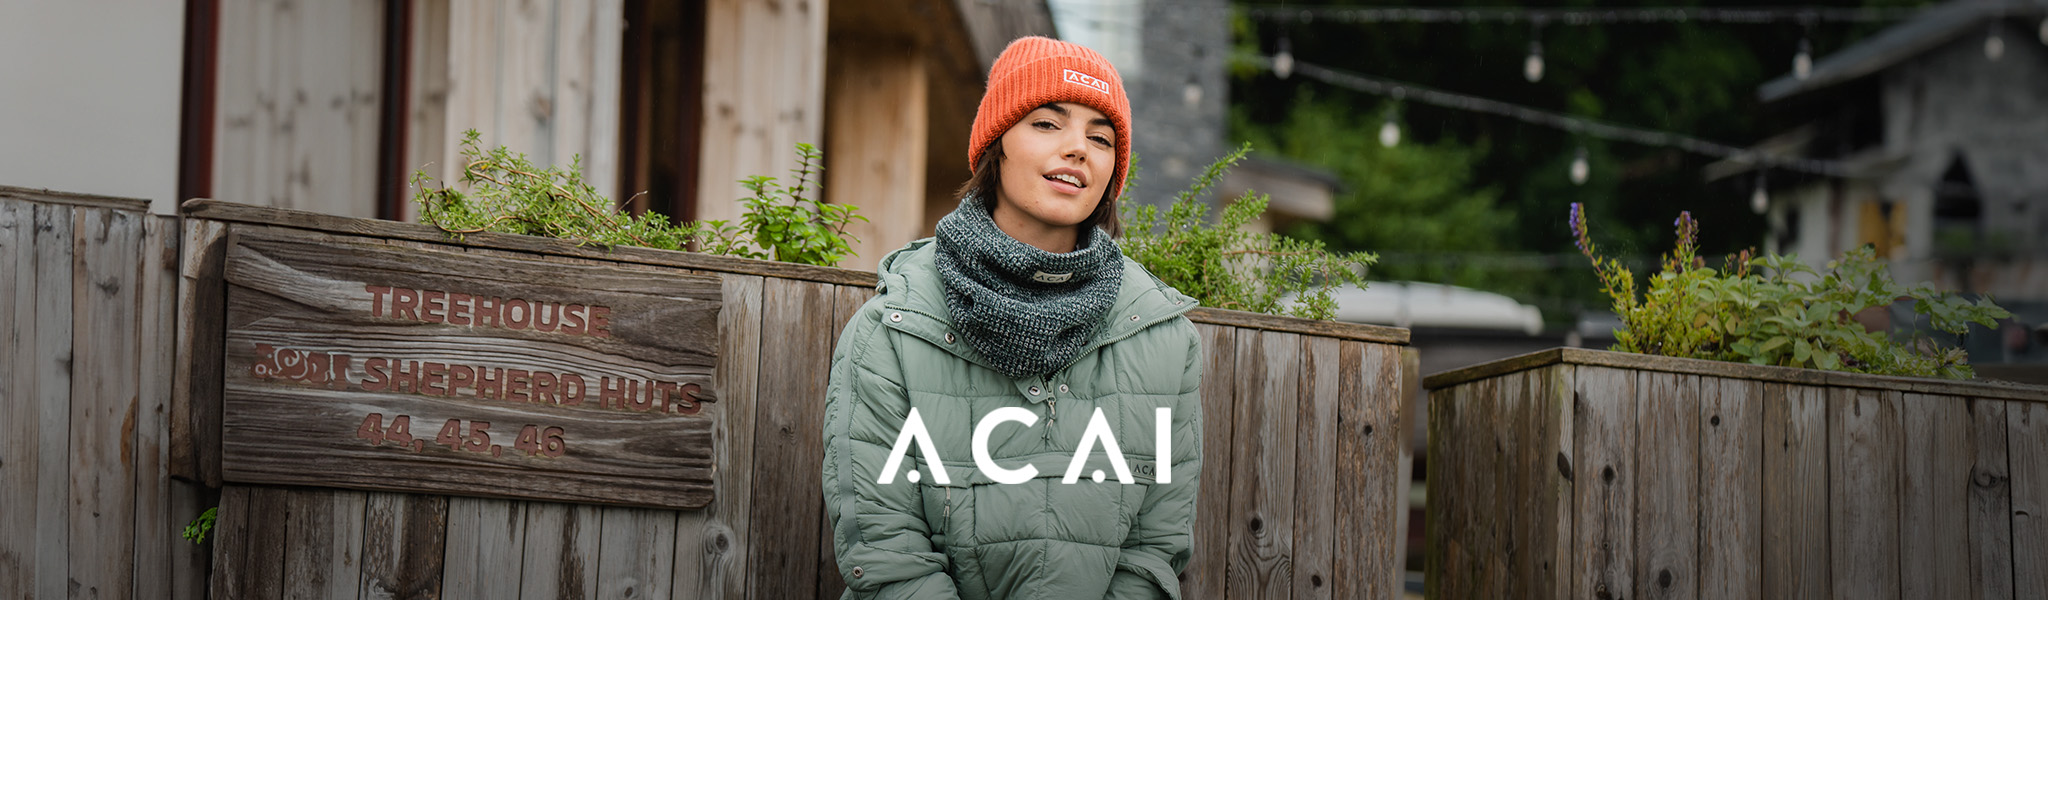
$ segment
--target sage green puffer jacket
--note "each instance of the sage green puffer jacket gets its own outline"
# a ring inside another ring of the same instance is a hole
[[[823,488],[847,599],[1179,598],[1177,575],[1189,561],[1201,458],[1200,339],[1183,313],[1198,305],[1128,259],[1109,321],[1075,361],[1054,375],[1013,380],[990,367],[951,327],[934,259],[936,241],[924,238],[886,257],[880,268],[880,293],[850,319],[833,354],[826,408]],[[976,468],[972,433],[984,415],[1007,406],[1036,414],[1037,423],[1005,422],[992,429],[987,446],[998,470],[1038,469],[1035,478],[1007,485]],[[927,463],[923,448],[911,443],[890,483],[879,483],[886,461],[913,407],[929,432],[940,464]],[[1104,444],[1092,444],[1074,484],[1062,482],[1096,411],[1100,411],[1133,482],[1122,483]],[[1171,409],[1169,481],[1158,482],[1157,408]],[[949,481],[941,486],[934,474],[941,465]]]

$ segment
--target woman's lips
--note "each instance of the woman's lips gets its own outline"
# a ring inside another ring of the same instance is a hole
[[[1044,180],[1053,187],[1056,191],[1069,196],[1078,196],[1084,191],[1083,188],[1055,178],[1048,177]]]

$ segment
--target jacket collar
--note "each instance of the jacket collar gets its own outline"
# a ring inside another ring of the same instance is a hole
[[[936,239],[929,237],[912,242],[885,257],[879,266],[877,288],[891,313],[884,314],[884,325],[911,333],[976,364],[993,367],[957,335],[952,335],[952,320],[945,301],[944,290],[935,267]],[[1152,326],[1175,319],[1198,306],[1198,302],[1156,278],[1136,262],[1126,257],[1123,261],[1122,282],[1107,322],[1079,355],[1083,355]],[[1033,381],[1027,377],[1020,384]]]

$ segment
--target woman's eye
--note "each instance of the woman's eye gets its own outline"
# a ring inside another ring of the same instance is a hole
[[[1052,121],[1042,119],[1034,122],[1032,126],[1044,130],[1051,130],[1056,128],[1056,126]]]
[[[1098,135],[1091,137],[1091,140],[1100,145],[1106,147],[1112,146],[1112,143],[1108,137]]]

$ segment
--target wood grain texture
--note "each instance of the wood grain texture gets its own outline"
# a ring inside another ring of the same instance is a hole
[[[363,599],[439,599],[441,595],[446,532],[450,499],[445,496],[408,494],[391,492],[369,492],[366,499],[361,588],[358,595]]]
[[[173,517],[168,432],[175,339],[179,231],[175,218],[151,216],[144,218],[143,258],[139,274],[140,321],[137,330],[140,358],[138,366],[138,410],[133,436],[134,461],[131,482],[133,494],[135,526],[132,531],[134,560],[133,597],[140,599],[170,599],[173,595],[174,573],[188,544],[179,538],[179,529],[187,520]]]
[[[90,206],[141,214],[149,213],[150,200],[55,191],[25,187],[0,185],[0,202],[11,201],[22,204],[35,204],[69,206]]]
[[[637,599],[654,600],[670,598],[678,512],[670,510],[608,507],[602,510],[600,533],[597,599]]]
[[[1233,431],[1235,418],[1237,341],[1239,328],[1197,323],[1204,359],[1201,396],[1203,427],[1201,488],[1197,496],[1191,561],[1181,578],[1183,599],[1225,599],[1226,577],[1230,551],[1230,498],[1235,474]]]
[[[2048,402],[2048,388],[2014,383],[1868,375],[1799,368],[1768,366],[1576,348],[1560,348],[1493,361],[1425,377],[1425,387],[1433,389],[1555,363],[1577,364],[1670,373],[1816,386],[1842,387]]]
[[[847,588],[838,566],[834,543],[834,534],[820,497],[816,526],[818,531],[819,557],[817,569],[817,586],[812,596],[819,599],[838,599]],[[843,286],[834,288],[834,312],[830,329],[831,341],[827,352],[836,350],[840,334],[858,310],[875,294],[874,290]],[[829,360],[826,369],[829,375]]]
[[[1778,383],[1762,385],[1763,423],[1762,483],[1763,595],[1766,599],[1828,599],[1832,593],[1830,544],[1830,509],[1827,392],[1825,388]]]
[[[1359,434],[1339,428],[1340,343],[1333,339],[1301,337],[1298,341],[1299,381],[1294,393],[1295,440],[1292,470],[1295,477],[1293,503],[1293,584],[1290,596],[1295,599],[1330,599],[1337,595],[1335,587],[1337,471],[1338,440]],[[1342,532],[1346,538],[1365,535],[1363,530]]]
[[[1635,562],[1633,529],[1637,487],[1634,442],[1637,436],[1637,373],[1625,370],[1580,365],[1574,398],[1575,528],[1573,598],[1624,599],[1636,596],[1633,566]]]
[[[762,599],[810,599],[816,591],[822,504],[823,417],[827,371],[819,366],[829,364],[834,300],[832,286],[771,279],[764,284],[758,396],[776,401],[759,403],[756,411],[753,496],[748,557],[752,571],[747,582],[748,597]]]
[[[1829,485],[1831,570],[1833,599],[1894,599],[1900,596],[1899,547],[1899,524],[1902,442],[1898,393],[1864,389],[1829,389],[1828,398]]]
[[[126,599],[133,591],[135,511],[135,430],[140,412],[139,378],[142,354],[138,333],[141,323],[143,216],[87,206],[76,210],[73,229],[71,404],[67,596],[76,599]]]
[[[835,38],[828,58],[841,64],[826,74],[827,116],[824,149],[831,157],[825,199],[858,207],[867,221],[854,221],[847,230],[861,241],[856,255],[840,264],[844,267],[874,271],[892,246],[925,236],[926,169],[930,114],[928,86],[932,80],[926,49],[907,42],[865,38],[852,40]]]
[[[1457,506],[1452,500],[1460,472],[1450,464],[1459,445],[1456,438],[1457,389],[1431,391],[1426,397],[1427,407],[1425,512],[1424,595],[1426,599],[1447,599],[1455,596],[1451,591],[1450,539],[1457,534],[1453,520]]]
[[[1971,594],[1968,518],[1975,440],[1965,399],[1949,396],[1906,393],[1900,396],[1903,444],[1902,481],[1898,528],[1901,597],[1908,599],[1967,599]]]
[[[719,295],[716,281],[658,270],[591,263],[572,269],[544,261],[451,253],[293,231],[237,229],[228,259],[229,319],[224,442],[228,479],[594,502],[666,507],[703,505],[711,493],[711,423],[694,404],[665,402],[652,387],[685,387],[712,403]],[[383,303],[413,303],[422,291],[609,307],[612,313],[609,337],[435,321],[422,309],[407,320]],[[557,384],[575,375],[581,392],[547,391],[536,377],[531,388],[486,397],[485,374],[510,369],[535,370]],[[445,420],[463,420],[458,438],[473,435],[476,422],[492,423],[499,446],[482,453],[440,446],[431,439]],[[403,415],[418,425],[412,450],[360,439],[356,431],[372,413],[387,424]],[[525,425],[544,426],[563,428],[564,455],[542,458],[512,448]],[[420,364],[470,368],[469,388],[454,389],[461,372],[415,389],[397,373]],[[635,381],[631,408],[617,391],[621,381]],[[367,286],[394,287],[382,294],[365,291]]]
[[[1424,412],[1419,350],[1408,347],[1398,348],[1400,400],[1397,406],[1403,434],[1397,437],[1399,459],[1393,521],[1393,575],[1400,579],[1391,599],[1406,598],[1406,570],[1410,562],[1411,532],[1417,512],[1411,497],[1417,475],[1416,466],[1421,454],[1417,452],[1414,422],[1421,419]]]
[[[1525,502],[1531,491],[1530,474],[1523,469],[1522,456],[1532,449],[1527,441],[1529,412],[1527,374],[1519,373],[1500,377],[1488,382],[1492,387],[1492,407],[1489,412],[1493,420],[1490,433],[1492,452],[1487,460],[1491,493],[1481,500],[1490,506],[1491,543],[1487,553],[1484,596],[1490,599],[1514,598],[1516,573],[1520,571],[1526,543],[1524,529],[1529,511]]]
[[[1226,597],[1233,599],[1289,599],[1293,586],[1294,515],[1290,507],[1295,497],[1295,395],[1299,390],[1299,335],[1263,331],[1255,335],[1240,335],[1237,344],[1233,461],[1235,465],[1230,500],[1230,553],[1226,579]]]
[[[0,196],[0,313],[7,315],[0,329],[0,389],[0,505],[14,518],[0,526],[0,599],[31,599],[35,596],[37,531],[40,398],[36,360],[39,332],[37,320],[36,222],[34,204],[22,199]]]
[[[597,596],[600,528],[603,508],[598,506],[534,501],[525,503],[526,548],[522,564],[522,576],[519,586],[520,597],[526,599],[593,599]],[[686,515],[699,512],[681,512]]]
[[[1338,345],[1338,395],[1335,437],[1336,456],[1335,551],[1333,570],[1336,599],[1397,599],[1402,595],[1403,571],[1397,540],[1406,536],[1406,527],[1396,523],[1396,508],[1407,504],[1408,472],[1401,468],[1400,448],[1409,435],[1400,404],[1389,402],[1389,390],[1401,386],[1405,349],[1347,341]]]
[[[203,600],[208,598],[214,538],[196,544],[182,540],[182,526],[196,519],[205,510],[219,506],[219,492],[185,480],[172,479],[170,493],[172,530],[168,533],[175,541],[170,555],[172,562],[170,573],[171,581],[169,599],[186,599]]]
[[[208,598],[228,600],[244,599],[248,596],[250,527],[249,508],[252,486],[230,485],[221,488],[218,500],[216,525],[208,541],[212,558]]]
[[[717,460],[713,476],[713,500],[705,507],[680,513],[672,592],[676,599],[745,599],[754,474],[754,446],[762,341],[763,278],[738,274],[722,278],[721,346],[715,380],[721,401],[708,409],[712,417],[713,452]]]
[[[782,175],[796,143],[823,141],[827,8],[825,3],[761,3],[744,0],[707,0],[704,5],[704,63],[697,208],[699,218],[738,219],[742,210],[732,187],[749,174]]]
[[[1964,402],[1971,419],[1971,433],[1974,444],[1970,469],[1968,539],[1971,596],[1978,599],[2011,599],[2014,595],[2012,560],[2012,487],[2008,435],[2008,401],[1972,399]]]
[[[38,599],[68,598],[70,520],[72,503],[70,478],[73,398],[74,264],[74,214],[71,208],[49,205],[34,206],[36,295],[35,317],[38,333],[35,343],[32,384],[36,395],[35,498],[35,594]]]
[[[225,314],[224,270],[226,226],[220,222],[186,219],[182,221],[177,314],[177,334],[170,427],[171,477],[194,481],[213,488],[221,487],[220,426]]]
[[[1531,522],[1536,532],[1531,541],[1533,570],[1526,584],[1531,597],[1563,599],[1572,597],[1572,578],[1575,474],[1574,470],[1573,397],[1575,392],[1576,366],[1559,364],[1542,368],[1533,373],[1537,432],[1533,438],[1536,462],[1532,467],[1542,476],[1535,483],[1535,518]]]
[[[524,501],[487,498],[451,497],[448,503],[442,599],[518,599],[521,595],[527,516]]]
[[[1634,531],[1636,597],[1647,599],[1697,599],[1698,590],[1699,515],[1699,376],[1644,372],[1637,377],[1636,446],[1636,507]]]
[[[286,599],[356,599],[359,594],[366,494],[358,491],[311,489],[292,489],[287,492],[288,517],[285,528],[285,561],[282,596]]]
[[[220,0],[215,152],[235,155],[213,159],[212,194],[229,200],[374,217],[383,30],[381,0],[309,3],[286,0]]]
[[[240,599],[283,599],[288,534],[291,512],[291,490],[272,486],[253,486],[248,489],[245,522],[236,528],[245,539]]]
[[[2007,403],[2007,415],[2011,488],[2011,544],[2014,597],[2018,599],[2048,599],[2048,403]]]
[[[1705,376],[1699,379],[1699,519],[1699,596],[1704,599],[1759,599],[1763,598],[1764,454],[1763,383]]]

